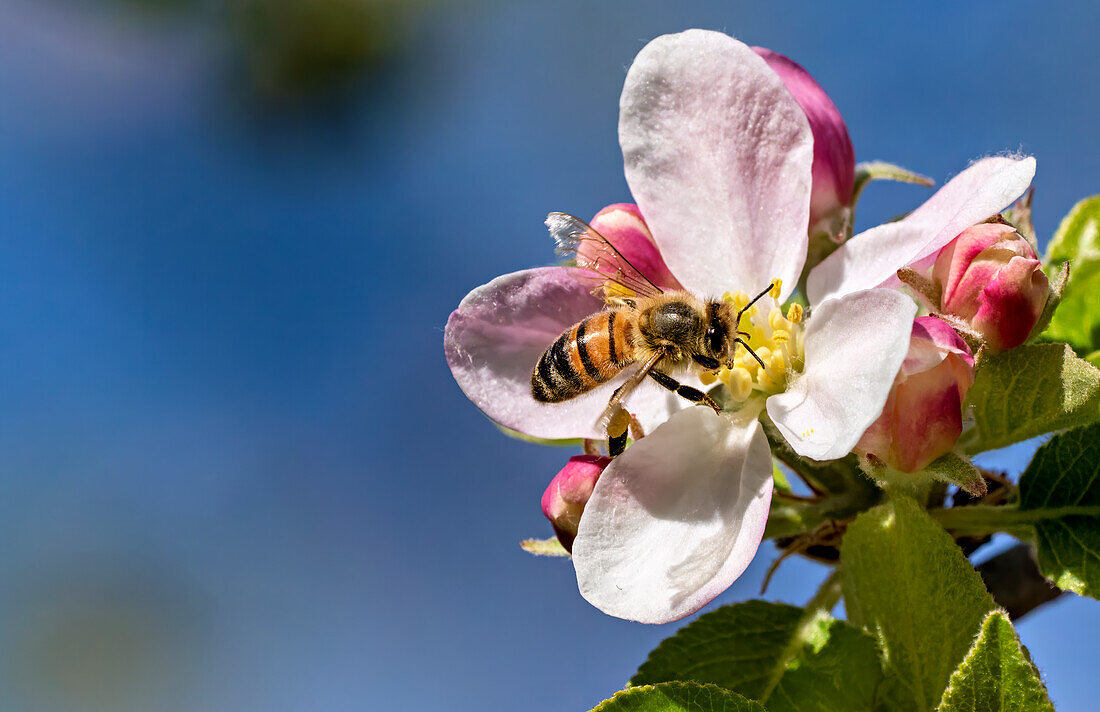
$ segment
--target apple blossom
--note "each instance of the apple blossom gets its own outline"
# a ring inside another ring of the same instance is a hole
[[[655,39],[641,51],[629,71],[621,98],[619,132],[628,184],[667,269],[686,290],[696,295],[725,295],[736,304],[747,290],[772,283],[773,308],[750,310],[741,325],[766,367],[741,358],[719,375],[743,406],[731,416],[691,407],[646,381],[625,402],[650,434],[614,460],[598,480],[582,516],[572,551],[580,589],[585,598],[609,614],[646,622],[666,622],[693,613],[730,585],[747,568],[760,542],[769,511],[772,487],[769,446],[756,416],[763,409],[796,453],[822,461],[846,455],[881,411],[907,349],[916,304],[900,292],[887,289],[849,290],[833,299],[813,300],[805,322],[798,309],[780,310],[805,266],[812,177],[813,139],[807,117],[774,71],[747,46],[721,33],[693,30]],[[548,345],[563,331],[604,305],[590,295],[581,267],[548,267],[502,276],[470,293],[448,321],[444,344],[453,375],[468,397],[497,423],[538,438],[603,437],[594,426],[620,378],[569,401],[551,405],[535,402],[529,387],[531,368]]]
[[[873,456],[895,470],[915,473],[940,456],[952,450],[962,431],[962,402],[974,379],[974,360],[966,344],[951,327],[937,317],[917,317],[913,324],[909,348],[882,413],[864,434],[856,447],[856,451]]]
[[[968,228],[939,252],[932,269],[932,280],[941,290],[941,311],[964,320],[981,335],[987,347],[995,351],[1014,348],[1024,342],[1041,315],[1049,293],[1048,280],[1032,247],[1012,226],[999,223],[985,223]]]

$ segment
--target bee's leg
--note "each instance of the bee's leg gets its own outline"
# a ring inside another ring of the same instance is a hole
[[[608,423],[608,456],[615,457],[622,453],[626,447],[628,432],[628,428],[631,418],[627,411],[620,406],[618,406]]]
[[[718,360],[710,357],[699,354],[693,354],[692,357],[693,361],[704,368],[704,369],[713,371],[718,369],[721,365]]]
[[[694,403],[709,406],[718,414],[722,413],[716,402],[704,393],[693,387],[680,384],[679,382],[670,376],[660,371],[653,370],[648,374],[663,387]]]

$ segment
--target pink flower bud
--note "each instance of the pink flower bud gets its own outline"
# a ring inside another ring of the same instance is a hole
[[[855,448],[859,452],[875,456],[893,469],[905,472],[914,472],[952,450],[962,430],[962,402],[974,379],[974,360],[965,342],[944,322],[934,317],[919,317],[914,320],[909,349],[881,415],[866,431]]]
[[[578,530],[581,515],[600,475],[613,459],[603,456],[584,455],[571,457],[566,465],[553,479],[543,494],[541,504],[543,512],[552,525],[561,544],[570,551]]]
[[[762,47],[752,47],[754,51],[766,61],[771,69],[777,73],[808,119],[814,139],[814,153],[812,167],[812,187],[809,225],[811,229],[824,219],[831,219],[842,209],[851,205],[854,187],[855,157],[853,146],[845,123],[839,111],[823,89],[803,67],[783,55]]]
[[[933,267],[932,277],[941,290],[941,308],[943,312],[965,319],[983,337],[988,348],[996,351],[1014,348],[1024,342],[1041,315],[1049,293],[1048,280],[1031,245],[1010,226],[997,223],[984,223],[966,229],[939,252]]]
[[[633,266],[658,287],[673,289],[683,289],[666,265],[637,206],[633,204],[621,203],[609,205],[596,214],[590,225],[610,242]],[[584,241],[578,247],[578,256],[582,259],[594,259],[607,260],[608,256],[597,253],[594,243]]]

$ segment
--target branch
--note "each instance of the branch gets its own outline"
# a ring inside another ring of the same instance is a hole
[[[1060,596],[1064,592],[1052,584],[1041,575],[1031,546],[1027,544],[1019,544],[975,567],[997,604],[1005,608],[1014,622],[1039,606]]]

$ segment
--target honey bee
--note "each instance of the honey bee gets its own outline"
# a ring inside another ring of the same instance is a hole
[[[628,367],[639,363],[635,371],[611,396],[600,422],[609,425],[609,452],[614,456],[625,447],[625,427],[621,422],[614,426],[609,422],[621,409],[621,402],[648,376],[661,386],[695,404],[711,407],[717,414],[721,409],[711,397],[691,386],[682,384],[670,374],[695,366],[713,372],[724,365],[732,368],[738,342],[764,367],[763,363],[741,337],[749,335],[739,330],[741,317],[753,304],[771,291],[771,285],[738,311],[726,300],[702,299],[684,290],[666,291],[653,284],[606,239],[584,221],[565,213],[551,213],[546,221],[561,257],[575,257],[578,266],[593,272],[608,308],[585,318],[561,334],[540,357],[531,375],[531,394],[536,400],[548,403],[564,402],[606,383]],[[588,242],[595,256],[581,255],[577,249]]]

